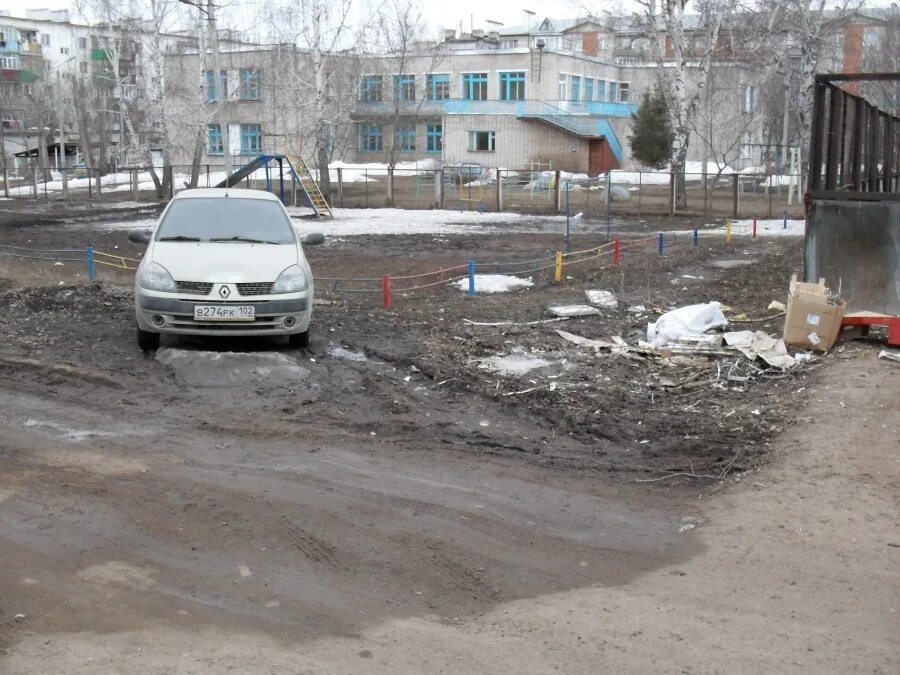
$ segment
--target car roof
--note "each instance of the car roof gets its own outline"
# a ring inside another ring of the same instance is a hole
[[[273,201],[279,201],[278,197],[272,193],[261,190],[248,189],[244,188],[196,188],[182,190],[175,195],[174,199],[207,198],[224,198],[253,199]]]

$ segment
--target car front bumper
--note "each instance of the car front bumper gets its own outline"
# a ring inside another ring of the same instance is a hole
[[[300,293],[232,301],[216,301],[206,298],[187,298],[180,294],[159,293],[138,288],[135,298],[137,324],[142,330],[159,333],[193,335],[224,335],[241,336],[264,335],[289,335],[308,331],[311,315],[311,290]],[[214,321],[194,318],[194,305],[245,306],[254,306],[255,319],[249,321]]]

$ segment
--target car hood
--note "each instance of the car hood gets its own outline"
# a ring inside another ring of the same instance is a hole
[[[176,281],[203,281],[217,283],[273,282],[284,269],[298,263],[298,249],[293,245],[288,244],[280,245],[256,244],[229,242],[225,243],[193,242],[154,242],[152,260],[166,268]]]

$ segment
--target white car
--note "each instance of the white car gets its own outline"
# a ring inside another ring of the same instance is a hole
[[[231,189],[197,189],[181,191],[167,206],[154,230],[132,233],[130,240],[147,243],[148,247],[137,270],[135,284],[135,308],[138,346],[145,351],[158,348],[161,334],[237,336],[287,336],[291,346],[304,347],[308,345],[313,295],[313,277],[301,244],[320,244],[325,240],[322,234],[311,234],[301,243],[284,207],[275,195],[259,190]]]

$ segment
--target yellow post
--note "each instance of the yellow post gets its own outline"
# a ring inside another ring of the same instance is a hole
[[[556,251],[555,272],[554,279],[556,283],[560,283],[562,280],[563,254],[562,251]]]
[[[730,243],[732,234],[732,225],[730,220],[727,220],[726,223],[726,240],[725,238],[726,243]]]

